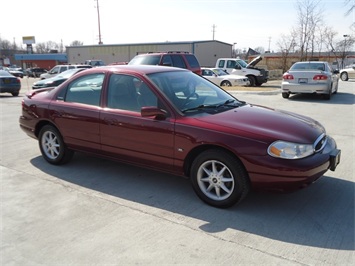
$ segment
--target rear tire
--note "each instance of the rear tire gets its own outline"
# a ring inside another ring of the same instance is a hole
[[[250,183],[248,175],[240,161],[225,151],[212,149],[204,152],[197,156],[193,162],[191,169],[191,180],[194,191],[201,200],[212,206],[220,208],[225,208],[230,207],[242,201],[246,197],[250,190]]]
[[[64,164],[70,161],[73,156],[74,152],[68,149],[65,144],[61,135],[58,130],[54,127],[50,125],[46,125],[40,130],[39,137],[39,145],[42,155],[46,161],[50,163],[55,165],[59,165]]]
[[[282,92],[282,97],[286,99],[290,97],[288,96],[291,95],[287,92]]]
[[[19,92],[10,93],[13,95],[11,96],[19,96]]]
[[[331,83],[328,94],[324,94],[323,96],[325,100],[330,100],[331,99],[332,91],[332,85]]]

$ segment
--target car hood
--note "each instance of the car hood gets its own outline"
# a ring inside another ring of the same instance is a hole
[[[251,138],[268,143],[278,140],[283,140],[296,143],[313,144],[316,139],[323,133],[325,133],[324,127],[314,119],[293,113],[289,112],[265,107],[257,105],[250,105],[249,104],[214,115],[197,119],[212,125],[214,129],[220,127],[220,129],[227,133],[239,135],[247,138]]]
[[[262,57],[260,56],[258,56],[252,60],[247,66],[248,67],[255,67],[262,59]]]
[[[33,84],[36,85],[41,85],[45,84],[59,80],[63,80],[62,79],[66,80],[66,79],[62,77],[58,77],[56,76],[54,77],[41,80],[38,81]]]

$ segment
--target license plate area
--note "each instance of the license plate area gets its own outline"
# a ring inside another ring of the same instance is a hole
[[[308,83],[308,79],[306,78],[299,78],[298,81],[300,83]]]
[[[336,149],[334,150],[330,153],[330,164],[329,168],[331,171],[335,171],[335,170],[337,166],[340,162],[341,152],[341,150]]]

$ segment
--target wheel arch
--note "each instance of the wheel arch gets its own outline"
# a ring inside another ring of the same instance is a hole
[[[50,125],[54,127],[60,132],[56,125],[51,122],[47,120],[43,120],[39,122],[38,122],[35,128],[35,135],[38,139],[39,135],[39,134],[42,128],[47,125]]]
[[[220,86],[221,86],[225,83],[229,83],[231,87],[232,85],[232,84],[229,80],[225,79],[220,82]]]
[[[192,165],[194,160],[197,156],[198,155],[205,151],[210,150],[214,150],[226,152],[240,162],[240,163],[243,167],[246,173],[248,174],[248,173],[243,163],[235,153],[228,149],[227,148],[216,145],[204,144],[206,145],[202,145],[198,146],[191,150],[185,158],[184,163],[184,174],[189,178],[190,178],[191,168]]]

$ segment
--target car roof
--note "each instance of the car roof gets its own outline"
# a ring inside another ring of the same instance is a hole
[[[161,52],[152,52],[142,53],[137,56],[155,55],[170,54],[191,54],[190,52],[184,51],[165,51]]]
[[[167,66],[153,65],[110,65],[106,66],[101,66],[96,68],[92,68],[87,71],[94,72],[96,72],[102,70],[110,71],[114,71],[121,72],[119,71],[131,72],[135,72],[139,73],[143,75],[145,74],[149,74],[159,72],[183,71],[187,71],[189,72],[190,70],[174,67]]]

